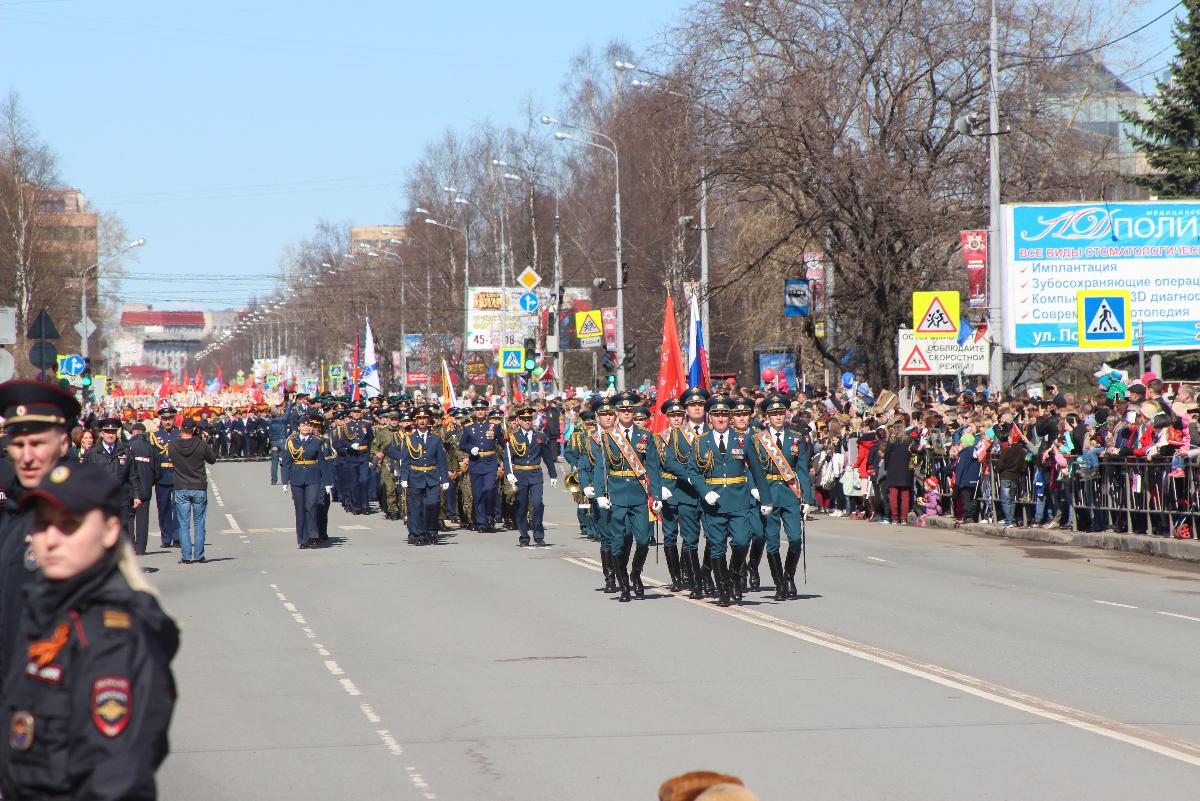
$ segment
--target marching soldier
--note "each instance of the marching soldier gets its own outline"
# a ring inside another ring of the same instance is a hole
[[[496,487],[499,464],[497,452],[497,442],[501,435],[500,426],[488,419],[488,403],[481,398],[476,400],[473,405],[474,421],[464,427],[459,443],[459,449],[468,454],[469,464],[468,471],[473,502],[472,519],[476,530],[485,533],[494,533],[495,510],[497,502]]]
[[[518,546],[529,546],[531,530],[534,546],[545,546],[545,534],[543,522],[544,508],[542,463],[546,466],[552,487],[557,486],[557,475],[554,460],[554,450],[549,438],[544,433],[533,430],[534,410],[528,406],[517,411],[518,430],[508,435],[504,457],[506,480],[515,490],[515,516],[519,537]]]
[[[743,567],[742,586],[755,591],[760,589],[761,583],[759,568],[766,540],[764,530],[763,518],[756,505],[747,509],[747,518],[750,531],[750,551]],[[732,402],[731,417],[731,430],[746,437],[747,441],[753,442],[754,431],[751,421],[754,409],[752,402],[745,398],[738,398]],[[760,464],[767,473],[767,466],[760,457]],[[755,495],[755,501],[762,500]],[[763,499],[761,503],[770,503]]]
[[[382,414],[385,425],[375,428],[370,451],[371,461],[378,466],[380,473],[380,504],[387,520],[399,520],[401,515],[396,475],[393,464],[389,463],[388,458],[384,451],[387,446],[395,443],[401,434],[399,424],[399,411],[389,411]]]
[[[604,461],[605,457],[604,441],[616,422],[616,409],[610,396],[594,400],[593,407],[597,426],[587,439],[587,461],[580,459],[580,479],[584,495],[593,501],[593,524],[600,544],[601,560],[604,579],[604,593],[617,593],[616,564],[610,533],[612,526],[612,502],[608,494],[608,484]]]
[[[314,433],[314,426],[324,422],[318,416],[311,415],[300,422],[298,432],[286,439],[283,463],[284,486],[283,491],[291,493],[294,507],[297,542],[300,549],[317,547],[320,535],[318,524],[319,507],[325,494],[331,492],[333,483],[332,466],[334,455],[328,441]]]
[[[588,438],[595,429],[595,413],[589,409],[580,413],[578,417],[580,426],[573,431],[564,446],[563,451],[564,458],[573,470],[566,476],[566,484],[572,495],[576,508],[577,519],[579,523],[581,536],[594,540],[598,539],[592,515],[592,503],[583,493],[582,475],[584,463],[588,461]]]
[[[332,478],[335,474],[336,456],[329,438],[324,436],[326,421],[317,408],[313,407],[308,414],[313,436],[323,439],[326,445],[325,452],[325,460],[327,472],[326,479]],[[317,533],[317,547],[326,547],[329,541],[328,530],[328,519],[329,511],[332,501],[332,494],[328,487],[325,492],[319,494],[316,517]]]
[[[370,510],[368,490],[370,482],[368,458],[373,432],[371,426],[363,420],[364,406],[360,403],[354,405],[350,411],[350,417],[342,428],[342,435],[340,441],[339,462],[344,461],[346,486],[349,496],[350,513],[357,515],[369,514]]]
[[[683,507],[693,507],[698,514],[699,499],[693,487],[676,473],[678,461],[688,461],[691,444],[683,430],[684,406],[678,399],[667,399],[661,407],[669,425],[654,439],[662,470],[662,534],[665,556],[672,583],[672,590],[677,592],[691,584],[692,569],[690,563],[691,558],[697,559],[696,573],[699,573],[697,551],[700,533],[697,515],[684,517]],[[681,534],[683,542],[682,556],[679,548]]]
[[[174,483],[174,474],[173,465],[167,453],[169,444],[180,436],[175,427],[176,410],[168,407],[159,411],[159,429],[150,435],[150,443],[159,451],[158,473],[159,477],[154,491],[162,548],[178,547],[179,543],[179,525],[176,517],[173,497]]]
[[[747,511],[755,504],[764,514],[772,511],[769,505],[756,503],[755,497],[766,498],[765,476],[760,465],[749,450],[752,446],[746,435],[730,431],[730,414],[732,406],[728,398],[716,394],[706,404],[711,429],[697,440],[688,464],[684,466],[688,480],[701,496],[704,532],[712,551],[710,558],[720,606],[730,606],[731,594],[739,601],[741,596],[740,573],[749,547],[750,533]],[[727,565],[725,555],[730,542],[732,546],[731,562]]]
[[[807,476],[807,463],[800,460],[807,445],[801,434],[787,427],[785,421],[789,405],[788,398],[781,394],[772,394],[766,399],[765,408],[767,427],[754,436],[755,453],[764,470],[769,492],[762,501],[772,509],[762,515],[768,563],[776,590],[774,599],[779,601],[798,597],[794,576],[804,548],[804,486],[800,479],[801,475]],[[788,540],[786,562],[780,557],[780,532],[781,526]]]
[[[464,519],[459,502],[461,484],[467,484],[469,489],[469,482],[465,479],[468,459],[459,448],[458,443],[462,432],[461,419],[463,415],[460,409],[452,408],[447,412],[443,425],[435,431],[441,436],[447,455],[448,474],[450,487],[443,494],[438,530],[449,531],[452,525],[458,527]]]
[[[517,492],[514,485],[504,480],[506,473],[504,451],[508,449],[508,434],[517,428],[514,411],[506,421],[500,410],[494,409],[489,414],[489,421],[495,422],[499,427],[499,435],[497,439],[497,451],[500,461],[497,472],[498,489],[497,494],[497,506],[494,517],[500,521],[501,530],[517,530],[516,513]]]
[[[651,434],[633,423],[634,410],[638,403],[638,394],[627,390],[616,397],[617,424],[602,433],[600,445],[601,455],[596,459],[594,480],[603,479],[611,514],[608,534],[609,548],[620,590],[620,602],[631,601],[631,590],[640,598],[645,597],[640,575],[648,553],[650,536],[650,512],[657,514],[661,509],[661,470],[656,449],[651,442]],[[632,547],[636,542],[631,569],[628,561]]]
[[[446,455],[441,438],[430,431],[433,415],[427,407],[420,407],[413,415],[416,431],[385,447],[384,452],[400,464],[400,485],[408,495],[408,543],[416,545],[437,544],[438,513],[441,494],[449,485]]]

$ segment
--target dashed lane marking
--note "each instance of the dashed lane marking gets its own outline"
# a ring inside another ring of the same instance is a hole
[[[886,563],[888,560],[877,557],[871,556],[867,556],[866,559],[882,563]]]
[[[230,527],[228,531],[231,533],[237,533],[239,534],[244,533],[231,513],[224,513]]]
[[[1138,607],[1132,605],[1095,599],[1094,600],[1095,603],[1103,605],[1123,608],[1132,609],[1138,609]]]
[[[369,530],[369,526],[358,524],[353,524],[351,525],[341,525],[337,527],[341,530],[347,531],[360,530]]]
[[[680,601],[791,637],[969,694],[1023,712],[1063,724],[1195,766],[1200,767],[1200,745],[1184,740],[1044,699],[973,676],[855,641],[743,607],[720,607],[708,602],[673,593],[661,581],[647,582]],[[599,572],[602,568],[594,560],[565,557],[565,561]]]
[[[1155,613],[1165,616],[1199,622],[1200,622],[1200,617],[1197,617],[1169,612],[1159,611]]]

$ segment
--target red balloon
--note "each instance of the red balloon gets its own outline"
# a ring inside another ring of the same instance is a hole
[[[786,377],[780,376],[779,380],[778,385],[779,390],[785,392],[789,390],[789,385]]]
[[[732,377],[726,379],[726,384],[731,387],[736,387],[736,379]]]
[[[775,368],[767,367],[762,370],[761,377],[764,382],[770,382],[774,380],[776,373],[774,369]]]

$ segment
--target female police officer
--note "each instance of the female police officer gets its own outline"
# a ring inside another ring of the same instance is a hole
[[[0,720],[9,730],[0,737],[0,788],[5,799],[143,800],[156,798],[155,771],[167,755],[167,732],[176,693],[169,665],[178,647],[178,629],[162,611],[120,535],[125,493],[102,469],[87,465],[60,465],[50,471],[37,488],[25,494],[21,504],[35,513],[30,546],[40,572],[29,585],[17,652],[8,668]]]

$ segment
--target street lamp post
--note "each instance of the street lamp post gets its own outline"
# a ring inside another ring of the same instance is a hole
[[[623,269],[620,200],[620,178],[619,157],[615,141],[606,135],[583,127],[561,122],[551,117],[543,115],[540,120],[544,124],[554,124],[580,131],[607,141],[608,145],[575,136],[563,131],[555,131],[554,138],[559,141],[570,140],[605,151],[612,156],[614,163],[614,214],[616,293],[616,354],[618,359],[617,376],[618,389],[623,390],[626,382],[625,367],[623,289]]]
[[[378,252],[368,250],[366,254],[369,257],[389,258],[397,262],[400,266],[400,324],[401,384],[406,387],[408,381],[407,358],[407,346],[405,322],[406,290],[406,267],[403,258],[397,253],[380,248]],[[366,242],[361,244],[366,247]]]
[[[1001,393],[1004,388],[1003,344],[1003,331],[1002,282],[1000,272],[1000,250],[1002,245],[1000,227],[1000,176],[998,86],[998,24],[996,0],[990,0],[989,80],[989,222],[991,240],[988,251],[989,291],[990,296],[988,328],[993,340],[989,369],[989,388],[991,393]]]
[[[146,243],[144,237],[132,241],[115,253],[98,261],[84,270],[81,277],[80,330],[80,356],[86,360],[90,356],[87,305],[87,292],[89,276],[94,269],[98,276],[100,266],[117,258],[131,250],[142,246]]]

